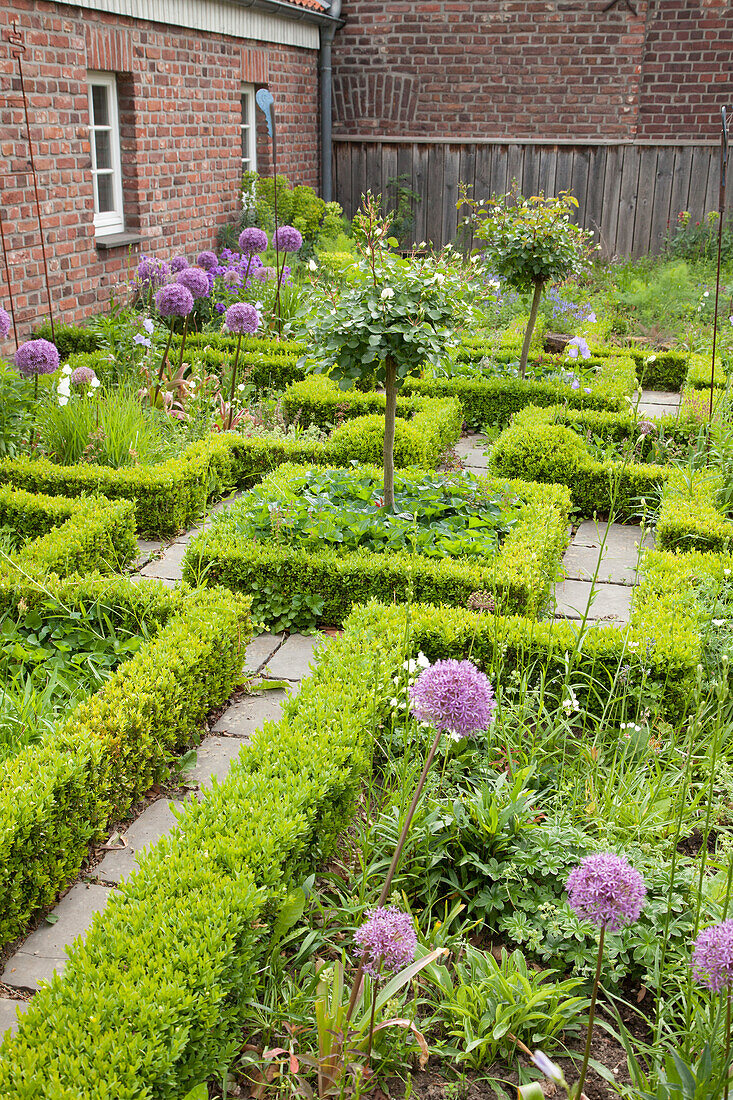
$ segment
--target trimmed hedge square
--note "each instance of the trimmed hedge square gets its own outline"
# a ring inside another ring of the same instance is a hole
[[[480,478],[478,484],[490,491],[515,493],[524,501],[519,519],[493,559],[435,558],[407,552],[343,552],[321,548],[314,550],[245,539],[235,540],[217,523],[191,542],[184,558],[183,577],[191,583],[216,584],[253,595],[253,617],[260,616],[260,592],[281,591],[290,602],[315,594],[324,600],[318,621],[332,626],[342,623],[354,604],[374,597],[385,602],[415,600],[463,606],[474,591],[491,591],[501,609],[536,614],[544,606],[565,545],[570,498],[568,490],[562,486],[543,487],[523,481]],[[286,465],[263,481],[261,489],[284,501],[292,491],[289,485],[308,474],[308,467]],[[421,472],[406,470],[404,477],[419,482]],[[377,480],[382,474],[375,466],[371,472]]]

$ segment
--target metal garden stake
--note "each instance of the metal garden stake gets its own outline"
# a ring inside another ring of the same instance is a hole
[[[721,110],[722,120],[720,161],[719,212],[716,282],[712,352],[709,413],[709,420],[712,421],[715,372],[715,356],[716,352],[720,285],[722,242],[725,202],[728,153],[729,149],[728,132],[728,120],[726,108],[722,106]]]
[[[277,282],[276,303],[278,322],[278,336],[282,337],[282,327],[280,293],[280,270],[278,236],[279,221],[278,216],[277,193],[277,144],[274,105],[274,98],[271,92],[265,88],[261,88],[256,93],[255,99],[257,104],[263,112],[265,116],[268,132],[272,142],[273,157],[274,203],[274,214],[275,226],[274,241],[276,256],[276,267],[278,278]]]

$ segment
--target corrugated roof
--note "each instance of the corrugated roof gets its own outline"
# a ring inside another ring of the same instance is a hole
[[[294,6],[307,8],[319,12],[327,12],[331,4],[325,0],[283,0],[283,2],[291,4]]]

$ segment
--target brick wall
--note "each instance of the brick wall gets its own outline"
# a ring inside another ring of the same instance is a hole
[[[16,65],[6,35],[16,19],[26,47],[23,65],[49,261],[51,290],[56,314],[65,321],[79,320],[108,299],[135,263],[127,247],[98,250],[94,233],[86,74],[89,69],[117,72],[126,226],[146,238],[132,249],[167,258],[178,251],[191,257],[213,243],[216,227],[230,218],[236,209],[240,167],[240,85],[243,80],[269,84],[279,111],[279,169],[297,183],[318,185],[318,51],[249,42],[87,11],[63,4],[15,0],[0,9],[0,154],[3,158],[2,213],[9,255],[20,339],[27,338],[31,324],[46,312],[41,255]],[[0,271],[0,305],[8,307],[4,269]],[[268,163],[263,140],[257,140],[260,168],[267,170]]]
[[[638,135],[647,138],[718,138],[721,126],[720,108],[733,102],[733,5],[727,0],[657,0],[654,16],[649,23],[643,64]]]
[[[623,1],[604,15],[600,0],[436,0],[419,4],[404,0],[385,5],[379,0],[345,0],[342,12],[348,23],[336,36],[334,48],[335,133],[465,138],[488,137],[595,137],[602,131],[609,139],[633,136],[636,119],[648,0],[635,0],[638,16],[633,16]]]
[[[637,13],[623,0],[604,13],[607,0],[432,0],[419,4],[409,0],[344,0],[343,13],[348,23],[336,36],[334,47],[334,133],[409,137],[545,139],[701,139],[719,134],[720,105],[733,100],[733,6],[729,0],[630,0]]]

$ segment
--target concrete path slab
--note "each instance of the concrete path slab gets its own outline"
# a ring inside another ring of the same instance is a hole
[[[281,718],[283,705],[289,696],[288,692],[281,689],[273,689],[244,697],[231,705],[219,719],[212,729],[212,733],[228,733],[231,737],[250,739],[268,721],[278,722]]]
[[[565,578],[586,581],[595,579],[599,582],[606,582],[624,585],[635,585],[637,576],[637,553],[630,554],[623,552],[615,552],[604,547],[601,561],[599,566],[599,551],[598,547],[572,546],[566,552],[563,558],[562,567]]]
[[[113,891],[104,886],[82,883],[73,887],[52,911],[52,916],[57,918],[53,924],[46,923],[27,938],[20,949],[9,960],[0,978],[7,985],[14,988],[38,989],[41,982],[50,981],[55,972],[63,972],[66,964],[66,948],[87,931],[96,913],[104,909]]]
[[[269,633],[264,633],[253,638],[246,650],[245,670],[252,673],[257,673],[271,658],[283,642],[285,636],[283,634],[277,635]]]
[[[151,579],[157,579],[173,583],[179,581],[182,577],[182,560],[169,560],[164,557],[152,561],[138,572],[140,576]]]
[[[599,547],[605,536],[605,548],[608,553],[624,553],[633,554],[635,562],[637,551],[637,544],[642,544],[644,548],[652,548],[654,544],[653,532],[647,530],[642,541],[642,527],[635,525],[597,523],[592,520],[584,520],[579,526],[571,545],[573,547]]]
[[[676,404],[665,404],[640,401],[637,408],[638,418],[645,419],[652,419],[664,416],[668,416],[677,417],[680,407]]]
[[[677,408],[680,404],[680,394],[675,391],[642,390],[640,402],[651,404],[658,404],[670,406]]]
[[[149,805],[124,834],[127,846],[118,850],[108,852],[95,871],[96,877],[103,881],[116,884],[131,874],[137,868],[137,856],[156,843],[164,835],[172,831],[178,823],[168,799],[161,799]],[[182,803],[178,801],[172,804],[180,811]]]
[[[316,647],[324,641],[321,635],[305,635],[294,633],[289,636],[267,664],[262,673],[270,678],[298,681],[308,676],[312,670],[311,665]]]
[[[0,1041],[7,1032],[13,1034],[17,1031],[19,1019],[23,1012],[27,1010],[29,1003],[25,1001],[21,1001],[4,998],[0,998]]]
[[[133,567],[137,569],[146,564],[162,550],[165,545],[163,542],[156,540],[137,539],[138,551],[138,555]]]
[[[632,603],[633,587],[616,584],[596,584],[595,587],[588,581],[569,579],[555,586],[556,617],[565,618],[582,619],[590,603],[588,615],[589,620],[612,619],[622,622],[628,622]]]
[[[196,763],[193,767],[186,769],[185,778],[186,783],[195,783],[200,786],[209,785],[214,776],[220,783],[225,779],[231,765],[243,749],[244,743],[241,738],[234,736],[227,737],[214,735],[206,737],[196,751],[197,755]]]

